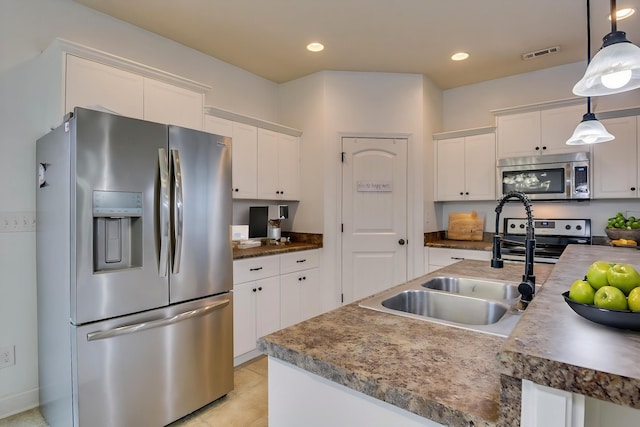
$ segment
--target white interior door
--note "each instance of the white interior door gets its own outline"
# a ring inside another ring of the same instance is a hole
[[[343,138],[342,199],[342,291],[345,304],[406,281],[407,273],[407,139]]]

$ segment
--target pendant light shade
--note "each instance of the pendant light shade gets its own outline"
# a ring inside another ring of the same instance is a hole
[[[615,137],[607,131],[602,123],[597,120],[594,114],[589,112],[583,116],[583,120],[577,126],[573,134],[566,143],[568,145],[578,145],[593,144],[610,141],[615,139]]]
[[[610,141],[616,139],[613,135],[607,132],[603,124],[599,122],[591,111],[591,99],[589,95],[587,98],[587,112],[583,117],[582,121],[577,126],[572,136],[566,142],[567,145],[579,145],[592,144]],[[587,73],[592,62],[591,59],[591,51],[590,14],[590,1],[586,0],[587,10],[587,62],[588,66]]]
[[[617,31],[615,0],[611,0],[611,32],[603,38],[603,45],[601,49],[589,64],[583,78],[573,87],[573,94],[580,96],[599,96],[619,93],[635,89],[640,87],[640,49],[626,38],[626,33],[622,31]]]

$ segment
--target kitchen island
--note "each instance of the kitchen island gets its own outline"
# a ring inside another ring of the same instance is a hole
[[[536,265],[537,282],[544,284],[509,337],[505,338],[367,310],[353,303],[261,339],[258,347],[276,364],[297,369],[307,375],[319,378],[426,419],[424,425],[473,426],[515,426],[520,424],[522,381],[534,383],[577,396],[586,396],[633,408],[640,408],[640,333],[610,328],[593,323],[575,314],[561,296],[576,278],[582,278],[591,262],[601,259],[640,266],[640,252],[635,249],[578,245],[569,246],[556,266]],[[447,267],[416,280],[422,281],[435,275],[460,275],[520,281],[522,264],[506,264],[503,270],[490,269],[485,262],[467,260]],[[278,394],[278,384],[274,382],[269,388]],[[319,414],[308,413],[311,420]],[[584,425],[574,418],[574,425]],[[304,390],[298,389],[295,394],[304,394]],[[546,408],[551,417],[557,416]]]
[[[511,426],[519,417],[520,390],[516,381],[501,377],[496,360],[506,338],[378,312],[359,307],[356,302],[267,336],[259,340],[259,349],[267,353],[276,364],[282,361],[350,389],[440,424],[460,426]],[[417,279],[421,284],[426,278],[441,275],[457,275],[511,280],[519,284],[525,265],[519,263],[506,263],[504,269],[492,269],[488,262],[465,260]],[[537,283],[542,283],[551,271],[552,265],[536,265]],[[275,383],[270,385],[270,400],[276,397],[271,387],[285,391]],[[323,420],[315,417],[316,424],[307,421],[304,425],[323,425]],[[298,397],[304,390],[294,390]],[[501,405],[501,399],[508,403]]]

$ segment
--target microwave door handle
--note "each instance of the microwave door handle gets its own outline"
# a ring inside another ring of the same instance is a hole
[[[163,147],[158,150],[158,159],[160,182],[160,188],[158,204],[160,241],[159,262],[159,277],[166,277],[168,272],[169,236],[170,207],[169,204],[169,175],[167,153]]]
[[[179,151],[176,148],[171,150],[173,165],[173,175],[174,182],[173,191],[174,225],[173,223],[175,241],[174,256],[172,268],[172,273],[176,274],[180,272],[184,218],[183,195],[183,184]]]

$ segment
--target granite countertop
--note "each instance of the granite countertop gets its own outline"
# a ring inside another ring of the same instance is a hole
[[[542,289],[537,295],[506,342],[499,356],[500,372],[509,376],[526,379],[542,385],[577,393],[618,404],[640,409],[640,364],[637,359],[640,352],[640,333],[622,330],[593,323],[577,315],[566,303],[561,294],[569,289],[574,280],[584,277],[589,265],[596,260],[630,263],[640,269],[640,252],[634,248],[618,248],[603,246],[569,245]]]
[[[448,425],[510,426],[519,416],[520,395],[520,387],[498,371],[497,356],[507,339],[501,337],[378,312],[359,307],[356,302],[262,338],[258,342],[259,349],[269,355],[350,388],[440,423]],[[486,261],[465,260],[417,279],[421,283],[428,277],[439,275],[459,275],[520,281],[523,271],[523,263],[505,263],[505,269],[492,269]],[[537,283],[543,283],[553,266],[549,265],[536,265]]]
[[[277,245],[264,245],[252,248],[244,249],[233,249],[233,260],[256,257],[274,255],[292,252],[316,249],[322,248],[322,244],[303,242],[293,242]]]
[[[444,248],[459,249],[467,249],[476,250],[491,251],[493,246],[492,241],[466,241],[456,240],[442,239],[440,240],[425,242],[425,246],[430,247]]]

